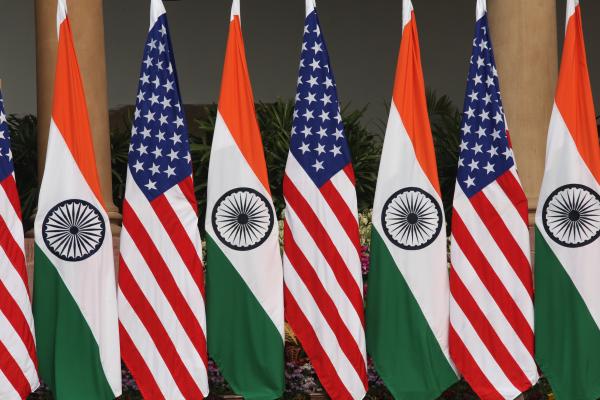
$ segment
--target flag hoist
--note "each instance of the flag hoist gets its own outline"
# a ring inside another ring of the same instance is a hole
[[[600,277],[600,151],[593,100],[588,72],[579,1],[567,0],[565,37],[559,76],[547,140],[545,171],[536,215],[535,240],[535,277],[536,297],[535,314],[536,336],[536,360],[555,392],[557,400],[593,400],[600,397],[600,291],[598,285]]]
[[[233,390],[247,399],[275,399],[282,395],[284,388],[284,350],[283,277],[277,217],[271,196],[261,135],[256,117],[254,102],[246,60],[241,28],[239,0],[233,0],[218,109],[211,151],[207,191],[206,243],[207,259],[207,315],[209,352]]]
[[[52,111],[46,159],[35,224],[35,266],[33,303],[38,351],[40,376],[52,391],[56,400],[96,399],[101,400],[112,399],[121,395],[121,369],[119,346],[115,275],[110,224],[102,200],[85,97],[70,26],[65,0],[59,0],[57,10],[58,47]]]
[[[432,135],[428,116],[416,21],[411,1],[403,0],[403,32],[389,118],[379,170],[373,210],[373,226],[370,251],[371,257],[366,313],[367,329],[367,348],[381,377],[396,399],[415,400],[429,400],[437,397],[458,379],[450,361],[448,346],[449,308],[449,286],[446,231]]]

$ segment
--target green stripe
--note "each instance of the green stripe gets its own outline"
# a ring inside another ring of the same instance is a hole
[[[283,340],[278,330],[237,271],[211,237],[206,235],[207,259],[206,292],[208,339],[208,349],[211,356],[216,362],[223,375],[235,392],[248,400],[275,399],[281,397],[284,389],[284,369]],[[256,266],[258,272],[260,266]]]
[[[52,391],[56,400],[97,400],[114,399],[115,397],[104,374],[97,343],[75,300],[62,280],[57,270],[36,243],[35,254],[33,309],[35,324],[37,349],[40,376]]]
[[[367,347],[378,372],[396,400],[430,400],[437,397],[446,389],[458,380],[403,276],[397,267],[392,256],[378,232],[373,228],[371,243],[371,263],[368,279],[368,292],[366,312],[366,329]],[[417,264],[412,268],[420,268]]]
[[[536,227],[535,234],[535,317],[536,345],[536,360],[542,371],[549,381],[556,395],[557,400],[592,400],[600,397],[600,330],[593,319],[583,299],[559,260]]]

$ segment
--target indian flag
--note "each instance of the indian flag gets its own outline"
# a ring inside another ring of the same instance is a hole
[[[255,113],[254,102],[246,61],[240,21],[239,0],[233,0],[219,105],[210,158],[208,183],[206,231],[207,271],[206,279],[208,342],[208,350],[234,391],[247,399],[275,399],[282,395],[284,386],[283,353],[284,340],[283,285],[282,261],[279,247],[277,219],[270,192],[262,142]]]
[[[535,312],[536,360],[554,390],[558,400],[591,400],[600,397],[600,291],[598,287],[600,277],[600,148],[586,59],[579,2],[575,0],[568,0],[567,5],[567,23],[560,71],[548,136],[545,171],[536,216],[535,241]]]
[[[373,226],[371,242],[371,268],[369,274],[366,314],[367,326],[367,348],[380,375],[396,399],[417,400],[430,400],[437,397],[458,379],[449,358],[448,341],[449,319],[449,282],[445,225],[432,136],[428,117],[417,29],[411,0],[403,0],[403,32],[392,100],[379,171],[373,210]]]
[[[52,114],[44,173],[35,223],[35,264],[33,304],[40,376],[53,392],[57,400],[78,400],[113,399],[121,394],[121,381],[115,277],[112,240],[109,221],[102,200],[85,98],[74,46],[65,0],[58,0],[57,24],[59,37]]]

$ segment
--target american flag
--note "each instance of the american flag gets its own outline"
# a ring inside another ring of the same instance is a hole
[[[15,180],[10,141],[10,135],[1,94],[0,95],[0,233],[0,293],[0,399],[8,399],[25,398],[39,386],[36,368],[37,364],[31,304],[28,289],[28,280],[25,261],[23,228],[21,220],[21,209]]]
[[[478,0],[477,20],[461,127],[462,133],[452,222],[451,267],[450,277],[451,303],[450,353],[459,370],[482,399],[512,399],[531,387],[538,379],[533,353],[533,291],[529,241],[527,200],[518,178],[500,95],[498,73],[495,64],[484,1]]]
[[[201,247],[187,131],[180,95],[165,11],[161,0],[152,0],[151,24],[146,42],[132,130],[126,191],[123,207],[123,221],[119,276],[119,308],[122,357],[131,371],[144,397],[153,399],[202,398],[208,395],[206,335],[204,299],[204,279],[201,258]]]
[[[284,266],[286,318],[301,341],[324,387],[333,399],[362,399],[366,391],[367,384],[361,266],[359,256],[359,240],[356,196],[350,151],[345,136],[335,84],[323,35],[321,31],[313,0],[308,0],[290,147],[284,180],[284,196],[286,201],[284,239]]]

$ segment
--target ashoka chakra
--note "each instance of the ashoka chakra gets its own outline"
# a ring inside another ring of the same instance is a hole
[[[587,245],[597,239],[600,234],[600,196],[590,188],[580,184],[568,184],[560,187],[550,194],[546,200],[542,212],[542,219],[545,231],[553,240],[563,246],[570,247],[579,247]]]
[[[212,223],[214,231],[223,244],[233,249],[245,251],[256,248],[262,244],[270,234],[274,224],[274,217],[272,207],[265,196],[252,188],[237,188],[229,191],[219,198],[213,209],[212,216]]]
[[[435,198],[421,188],[408,187],[395,192],[385,203],[381,217],[382,227],[389,240],[397,246],[406,250],[416,250],[424,248],[431,244],[439,236],[443,223],[442,210]]]
[[[80,261],[86,259],[96,253],[102,245],[105,235],[105,223],[102,215],[95,206],[85,201],[77,199],[70,199],[56,205],[47,213],[42,226],[42,237],[48,249],[57,257],[65,261]]]

